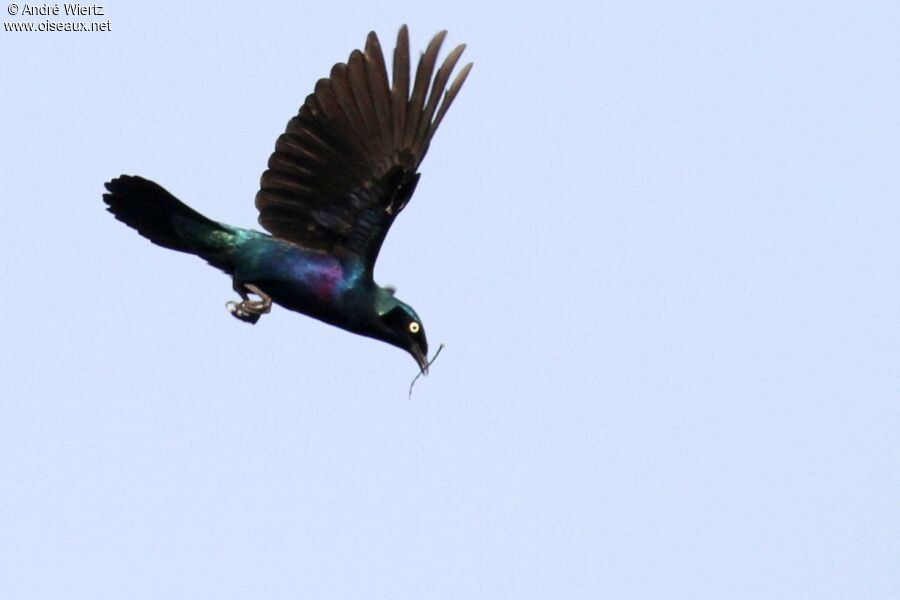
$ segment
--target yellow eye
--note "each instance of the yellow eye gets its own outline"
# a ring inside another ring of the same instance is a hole
[[[420,330],[420,325],[416,322],[411,322],[409,325],[409,331],[414,334],[418,333]]]

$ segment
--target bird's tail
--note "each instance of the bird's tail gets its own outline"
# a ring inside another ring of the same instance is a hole
[[[138,176],[123,175],[104,184],[108,191],[102,198],[116,219],[124,223],[155,244],[174,250],[201,256],[216,266],[227,270],[227,261],[224,255],[232,246],[234,234],[229,228],[206,217],[184,204],[158,184]]]

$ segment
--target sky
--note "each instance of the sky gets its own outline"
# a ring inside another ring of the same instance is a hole
[[[101,32],[0,32],[0,163],[3,315],[0,320],[0,599],[447,598],[451,599],[896,598],[900,596],[900,139],[900,6],[895,2],[572,2],[335,2],[324,3],[111,3],[77,22],[109,22]],[[432,143],[415,196],[389,233],[375,271],[379,284],[393,284],[422,317],[432,348],[447,346],[408,400],[415,364],[404,352],[277,307],[253,327],[229,317],[224,303],[235,298],[228,278],[196,258],[155,247],[103,211],[103,182],[124,173],[151,178],[210,218],[244,227],[257,226],[253,199],[276,138],[318,80],[376,30],[387,50],[405,22],[416,54],[443,28],[449,47],[463,42],[474,69]],[[12,15],[7,4],[3,23],[72,21],[64,17]]]

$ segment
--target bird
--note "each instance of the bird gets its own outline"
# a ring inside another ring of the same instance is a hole
[[[328,77],[320,79],[276,141],[254,201],[263,232],[214,221],[186,205],[160,185],[138,175],[122,175],[106,182],[103,199],[110,213],[156,245],[200,257],[232,278],[232,287],[241,299],[225,304],[232,317],[252,325],[270,311],[273,303],[336,327],[398,347],[413,356],[422,375],[428,372],[428,346],[424,326],[415,310],[397,297],[395,288],[376,284],[373,270],[382,244],[392,224],[410,201],[420,177],[419,169],[434,135],[469,74],[473,63],[465,64],[447,86],[465,48],[465,43],[451,50],[435,73],[438,56],[447,32],[438,32],[420,55],[415,74],[411,77],[408,27],[404,25],[398,31],[389,83],[385,56],[375,31],[368,33],[364,48],[353,50],[346,63],[335,63]]]

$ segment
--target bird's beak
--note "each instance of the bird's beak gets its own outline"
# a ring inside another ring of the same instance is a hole
[[[428,361],[427,356],[418,345],[414,345],[411,350],[412,354],[416,360],[420,368],[421,373],[427,375],[429,365]]]

